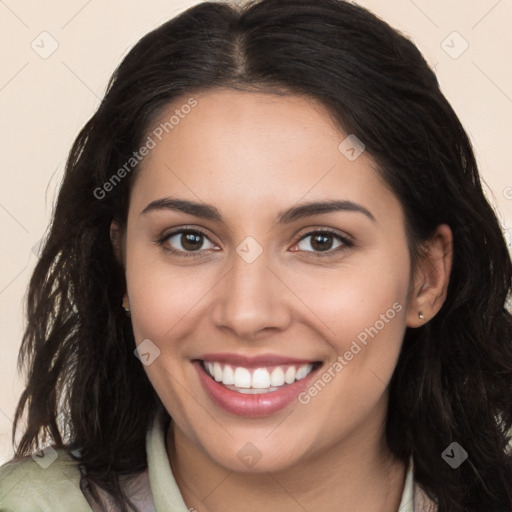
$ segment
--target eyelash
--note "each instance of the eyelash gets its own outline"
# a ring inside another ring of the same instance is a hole
[[[325,229],[310,231],[300,237],[296,244],[310,236],[320,234],[328,234],[338,239],[343,244],[338,247],[324,252],[306,251],[304,252],[313,252],[318,257],[331,257],[341,251],[354,246],[353,242],[347,238],[342,236],[338,233],[330,229]],[[200,229],[196,228],[181,228],[159,238],[156,242],[158,246],[162,246],[170,238],[178,234],[188,233],[199,234],[211,241],[206,233]],[[170,248],[163,248],[170,253],[185,257],[202,257],[203,255],[199,251],[195,252],[178,250]]]

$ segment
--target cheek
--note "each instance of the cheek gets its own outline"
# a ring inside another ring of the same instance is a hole
[[[308,418],[317,417],[323,424],[322,438],[335,438],[356,428],[374,413],[375,408],[385,403],[386,390],[396,365],[406,327],[405,303],[408,287],[408,278],[406,272],[398,271],[399,265],[395,270],[387,269],[387,273],[371,272],[364,273],[348,272],[343,279],[333,279],[311,295],[311,309],[320,312],[323,338],[330,345],[332,357],[321,371],[317,379],[298,399],[305,407],[304,411],[310,411]],[[329,411],[327,418],[324,411]]]
[[[132,312],[132,319],[136,340],[147,338],[160,340],[165,339],[175,330],[180,322],[186,322],[188,316],[207,294],[211,275],[206,266],[196,265],[193,270],[189,267],[169,263],[161,253],[159,248],[152,247],[146,248],[142,244],[135,244],[127,248],[126,275],[128,295]]]
[[[204,271],[198,265],[194,271],[170,264],[161,256],[160,249],[137,242],[127,246],[126,274],[127,288],[130,304],[132,325],[137,346],[149,339],[158,349],[158,354],[144,369],[153,387],[175,418],[183,418],[187,416],[185,412],[190,406],[189,394],[183,392],[183,383],[189,382],[192,376],[190,364],[185,365],[180,351],[183,344],[178,343],[188,334],[195,310],[208,291],[208,285]],[[150,351],[155,349],[151,344]]]
[[[403,332],[405,324],[405,305],[409,284],[409,269],[408,256],[395,255],[394,263],[384,262],[382,257],[376,262],[367,257],[364,262],[349,264],[327,273],[305,273],[300,280],[295,279],[294,292],[300,297],[304,297],[307,305],[318,319],[316,323],[339,355],[349,349],[352,341],[359,338],[363,343],[369,331],[389,334],[392,339]]]

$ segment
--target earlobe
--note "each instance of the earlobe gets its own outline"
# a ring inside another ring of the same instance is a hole
[[[450,228],[446,223],[438,226],[435,233],[424,245],[424,253],[415,270],[413,293],[409,302],[406,322],[408,327],[420,327],[433,318],[441,308],[446,299],[453,258],[453,236]]]

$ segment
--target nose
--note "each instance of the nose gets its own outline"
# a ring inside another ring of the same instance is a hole
[[[267,255],[264,251],[255,261],[249,263],[237,254],[233,258],[233,265],[216,287],[215,302],[213,310],[213,320],[217,328],[232,331],[238,340],[255,341],[273,331],[279,332],[286,329],[291,320],[292,294],[286,285],[286,281],[273,266],[269,266]]]

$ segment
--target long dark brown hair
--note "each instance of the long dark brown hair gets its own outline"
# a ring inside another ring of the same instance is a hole
[[[447,298],[440,312],[422,328],[407,330],[399,360],[392,377],[386,431],[387,442],[393,454],[404,461],[413,456],[416,480],[439,505],[439,512],[495,512],[512,510],[512,460],[509,448],[512,423],[512,318],[504,305],[512,284],[511,262],[499,223],[483,192],[471,144],[454,111],[441,92],[436,77],[412,42],[363,8],[341,0],[261,0],[238,5],[208,1],[191,8],[142,38],[115,71],[101,105],[79,134],[71,150],[51,225],[29,286],[27,298],[27,325],[19,356],[19,367],[27,372],[28,380],[16,411],[13,439],[24,411],[28,422],[14,456],[22,458],[51,439],[54,447],[81,451],[77,458],[87,471],[87,478],[112,494],[125,512],[132,508],[119,486],[118,477],[146,469],[145,434],[155,410],[162,405],[134,352],[135,343],[130,321],[120,307],[125,289],[124,270],[115,257],[108,231],[113,218],[125,227],[131,187],[137,167],[105,193],[97,193],[141,146],[162,109],[179,96],[221,87],[303,95],[321,101],[344,132],[357,135],[403,206],[412,260],[439,224],[446,223],[452,228],[454,257]],[[467,451],[469,459],[453,470],[440,455],[454,441]]]

